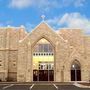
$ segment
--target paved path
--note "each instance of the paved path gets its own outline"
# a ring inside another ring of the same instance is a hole
[[[90,88],[81,88],[74,85],[69,84],[71,85],[66,85],[52,84],[54,83],[48,84],[34,84],[36,83],[32,84],[34,83],[28,84],[30,83],[26,84],[12,84],[8,83],[10,84],[6,83],[8,84],[0,84],[0,90],[90,90]]]
[[[32,85],[12,85],[14,86],[6,85],[2,85],[4,86],[0,85],[0,90],[29,90],[29,87]]]
[[[58,86],[59,90],[90,90],[90,88],[80,88],[73,85],[61,85],[63,86],[59,85]]]
[[[52,85],[36,85],[31,89],[34,90],[58,90]]]

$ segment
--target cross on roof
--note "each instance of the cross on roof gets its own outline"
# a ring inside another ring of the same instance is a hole
[[[45,15],[42,15],[41,17],[44,22],[45,19]]]

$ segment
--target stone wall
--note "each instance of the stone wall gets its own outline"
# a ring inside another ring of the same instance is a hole
[[[16,81],[17,77],[17,67],[18,53],[18,46],[19,40],[23,39],[27,34],[25,30],[24,32],[24,28],[20,27],[17,28],[13,27],[3,27],[5,28],[0,28],[0,74],[1,72],[0,77],[0,81],[8,81],[6,80],[12,81],[10,80],[15,81]]]
[[[23,82],[21,81],[25,82],[29,82],[33,81],[33,71],[32,64],[33,66],[32,59],[33,61],[32,56],[33,48],[34,46],[40,39],[45,38],[47,40],[53,45],[55,53],[55,60],[54,60],[55,62],[54,73],[55,71],[54,76],[54,81],[60,82],[62,80],[61,77],[61,72],[60,74],[63,65],[62,65],[64,60],[65,61],[66,61],[68,56],[68,47],[69,47],[67,43],[61,36],[57,35],[57,33],[52,30],[46,23],[41,23],[38,27],[37,25],[37,29],[36,27],[35,30],[30,33],[27,38],[26,38],[22,41],[20,43],[19,49],[18,64],[19,62],[17,72],[18,77],[17,75],[17,80]]]
[[[0,28],[0,81],[6,81],[8,80],[22,82],[29,82],[33,81],[33,69],[32,64],[33,66],[32,59],[33,48],[36,43],[41,39],[44,38],[50,42],[54,48],[54,57],[55,57],[54,61],[55,65],[54,70],[54,81],[59,82],[64,82],[71,81],[70,69],[73,61],[76,59],[80,62],[81,66],[81,76],[82,81],[89,81],[90,79],[90,69],[89,71],[90,65],[90,36],[85,36],[81,30],[79,29],[62,29],[57,32],[56,32],[49,26],[46,23],[42,22],[30,33],[29,34],[26,32],[24,27],[18,27],[16,28],[14,27]]]

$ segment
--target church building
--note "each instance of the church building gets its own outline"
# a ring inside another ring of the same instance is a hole
[[[35,27],[32,31],[28,33],[25,28],[26,27],[20,26],[22,27],[9,27],[11,26],[5,27],[0,27],[0,81],[4,81],[23,82],[31,82],[36,81],[34,82],[40,81],[61,82],[80,81],[90,81],[90,36],[85,34],[83,31],[84,30],[79,29],[63,28],[59,30],[55,30],[50,27],[45,21],[42,21],[39,25]]]

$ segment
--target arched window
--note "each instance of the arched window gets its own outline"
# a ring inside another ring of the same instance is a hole
[[[46,39],[42,38],[42,39],[38,41],[34,48],[34,52],[43,52],[41,53],[46,52],[53,52],[53,47],[50,43],[50,41],[49,43]]]
[[[37,42],[33,49],[33,81],[53,81],[54,79],[54,49],[50,42],[47,40],[43,38]]]
[[[81,67],[80,63],[76,60],[72,63],[71,68],[71,81],[81,81]]]

